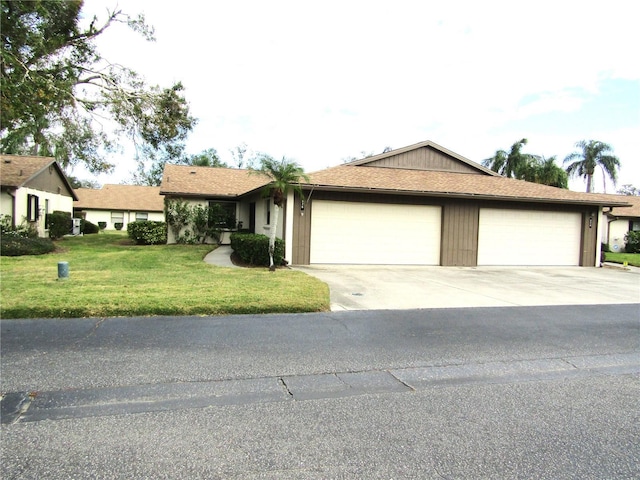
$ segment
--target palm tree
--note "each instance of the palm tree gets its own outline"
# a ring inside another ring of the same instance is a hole
[[[522,170],[522,175],[518,178],[523,180],[540,184],[552,186],[565,189],[568,189],[568,174],[555,163],[556,157],[554,156],[548,158],[533,156]]]
[[[578,176],[586,179],[587,185],[585,190],[589,193],[593,192],[593,177],[596,167],[600,167],[605,177],[609,176],[615,186],[617,179],[617,171],[620,166],[620,160],[615,156],[611,155],[613,151],[612,147],[605,143],[594,140],[581,140],[574,145],[581,149],[581,152],[573,152],[564,159],[564,163],[570,163],[565,170],[569,176]]]
[[[528,154],[523,154],[521,151],[522,147],[528,143],[527,139],[523,138],[512,145],[510,151],[498,150],[493,157],[483,160],[482,165],[500,174],[510,178],[520,178],[524,175],[524,171],[533,156]]]
[[[260,160],[260,168],[256,171],[270,178],[271,182],[264,188],[263,193],[265,197],[269,197],[273,200],[274,206],[274,212],[270,232],[269,247],[270,271],[275,271],[276,266],[273,259],[275,248],[275,241],[279,211],[289,190],[292,189],[302,195],[302,191],[300,185],[301,180],[309,181],[308,177],[297,163],[290,161],[283,157],[280,162],[264,154]]]

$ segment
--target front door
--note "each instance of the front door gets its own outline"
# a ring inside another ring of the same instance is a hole
[[[249,206],[249,227],[250,233],[256,234],[255,233],[255,222],[256,206],[255,202],[251,202]]]

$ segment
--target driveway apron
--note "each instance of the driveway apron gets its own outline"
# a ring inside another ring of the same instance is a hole
[[[332,310],[368,310],[513,306],[608,304],[640,303],[640,269],[569,267],[438,267],[404,266],[315,265],[294,267],[325,282],[330,288]]]

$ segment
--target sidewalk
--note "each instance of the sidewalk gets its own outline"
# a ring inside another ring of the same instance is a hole
[[[236,268],[240,268],[233,264],[230,258],[232,251],[231,247],[228,245],[220,245],[220,246],[205,256],[204,261],[207,263],[223,267]]]
[[[610,262],[605,262],[602,264],[603,268],[611,268],[629,271],[629,272],[639,274],[640,272],[640,267],[637,267],[629,265],[625,267],[623,264],[616,263]]]

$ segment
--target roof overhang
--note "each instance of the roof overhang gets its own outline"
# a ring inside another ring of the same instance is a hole
[[[334,192],[362,193],[388,195],[398,195],[419,197],[442,198],[451,198],[471,200],[495,201],[525,203],[553,204],[576,205],[605,207],[628,206],[629,204],[624,202],[604,200],[600,198],[591,200],[577,200],[559,199],[539,197],[526,197],[499,195],[479,194],[455,192],[428,191],[426,190],[422,191],[394,189],[346,187],[332,185],[312,184],[301,184],[302,190],[313,190]]]

